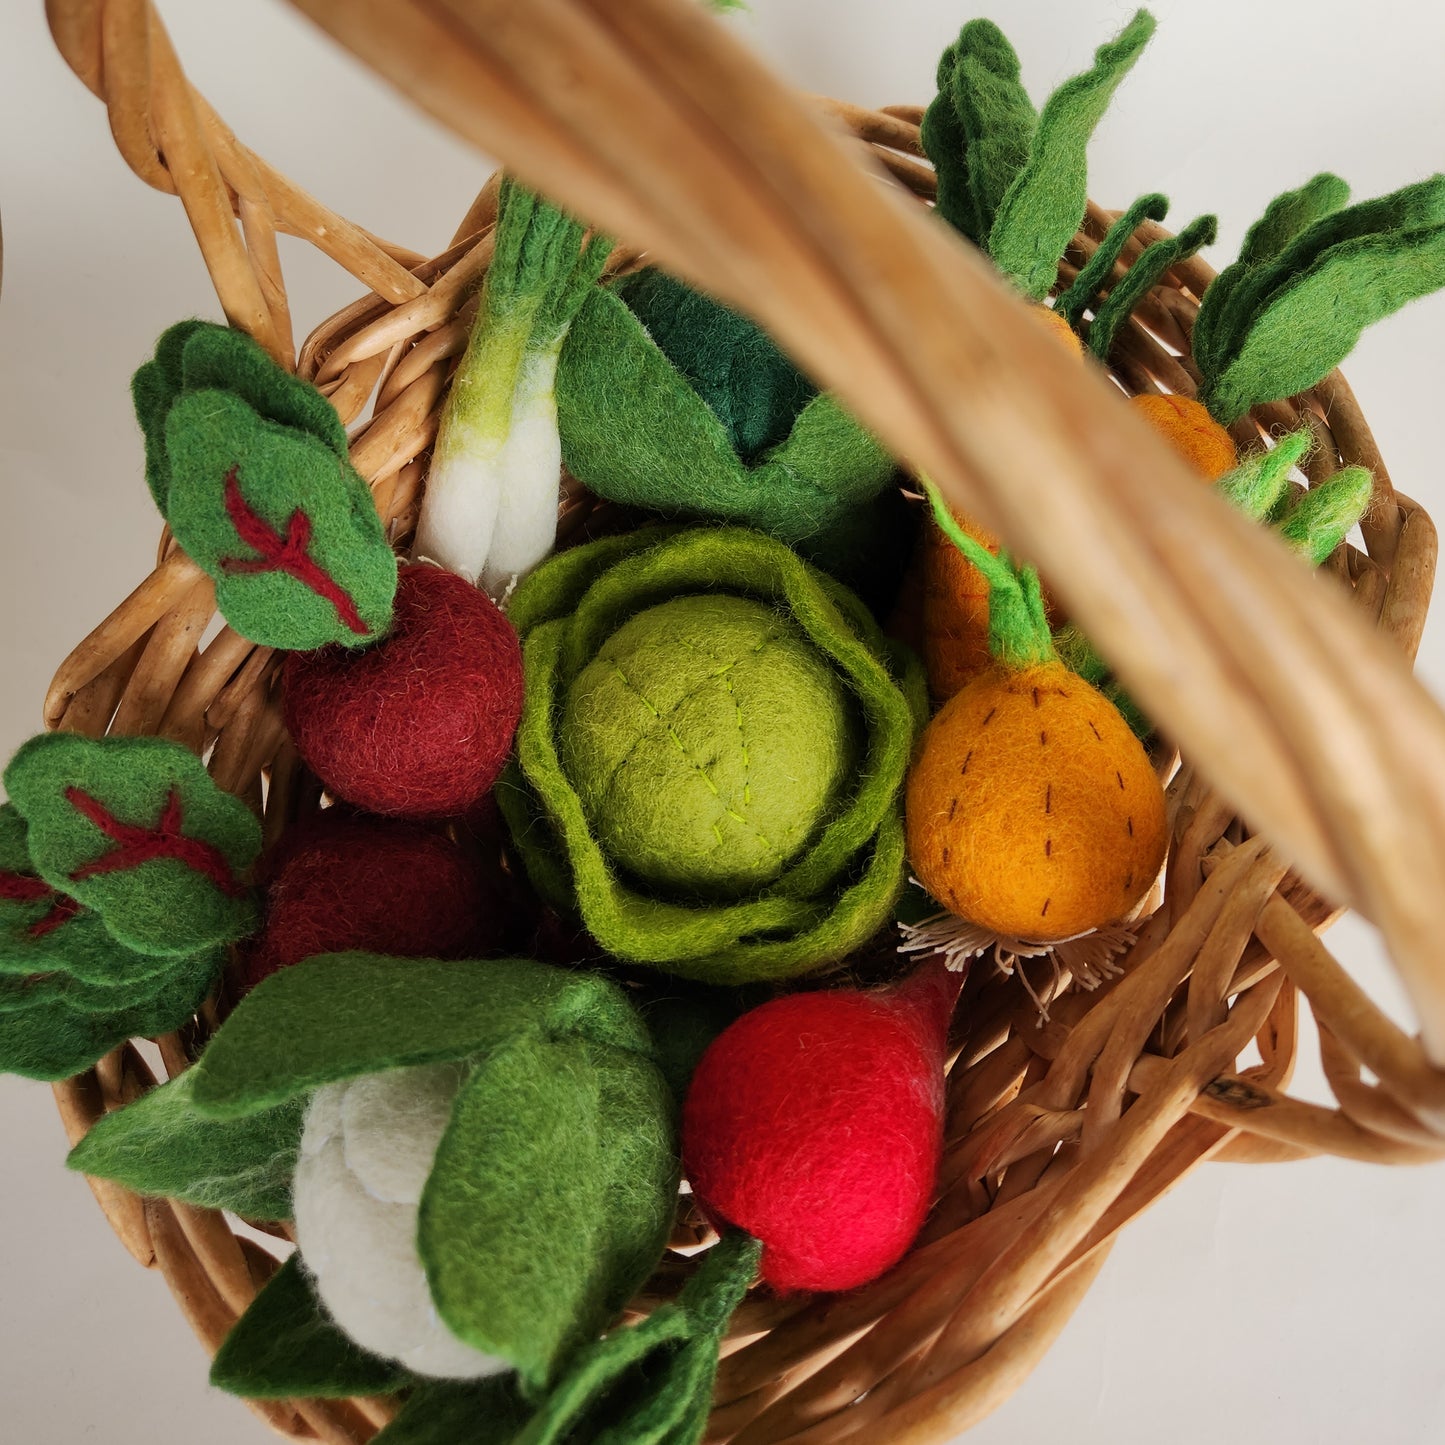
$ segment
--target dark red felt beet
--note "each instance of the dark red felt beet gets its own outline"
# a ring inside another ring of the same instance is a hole
[[[321,953],[357,950],[409,957],[468,958],[495,952],[501,944],[505,914],[500,864],[491,870],[441,832],[414,823],[344,815],[332,818],[329,811],[284,844],[267,891],[265,924],[244,960],[240,979],[247,989],[277,970]]]
[[[434,566],[408,566],[399,575],[391,632],[378,643],[358,651],[335,646],[288,656],[284,672],[285,720],[301,756],[333,794],[377,814],[426,819],[454,818],[472,810],[494,785],[511,747],[522,704],[521,652],[515,630],[487,596],[459,577]]]
[[[709,1046],[692,1078],[683,1115],[683,1169],[702,1208],[714,1222],[742,1227],[763,1241],[763,1277],[778,1290],[848,1290],[879,1276],[900,1258],[916,1236],[932,1202],[942,1143],[946,1035],[963,977],[939,964],[928,964],[903,984],[886,991],[843,990],[789,995],[769,1002],[738,1019]]]

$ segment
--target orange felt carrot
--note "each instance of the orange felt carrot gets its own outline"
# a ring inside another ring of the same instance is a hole
[[[989,582],[977,568],[948,538],[934,521],[925,521],[918,566],[922,599],[922,651],[931,694],[936,701],[945,701],[989,665]],[[1064,316],[1045,305],[1031,307],[1029,313],[1076,356],[1082,356],[1082,344]],[[994,554],[998,549],[998,539],[976,522],[954,514],[954,520],[973,540]]]
[[[907,784],[907,836],[910,860],[920,882],[934,898],[962,919],[1003,938],[1043,943],[1067,941],[1126,917],[1152,885],[1164,858],[1167,835],[1164,794],[1147,755],[1119,712],[1096,690],[1066,667],[1054,652],[1036,573],[993,554],[957,526],[937,492],[927,487],[939,526],[988,581],[990,592],[990,664],[943,707],[924,732]]]
[[[1238,465],[1237,448],[1228,430],[1198,400],[1174,394],[1146,394],[1133,397],[1131,403],[1142,417],[1149,422],[1206,481],[1215,482]]]

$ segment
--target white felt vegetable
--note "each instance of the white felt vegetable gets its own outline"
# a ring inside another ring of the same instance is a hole
[[[298,1250],[326,1308],[346,1334],[372,1353],[399,1360],[417,1374],[449,1378],[478,1378],[509,1370],[507,1362],[474,1349],[455,1337],[438,1317],[416,1245],[419,1202],[465,1071],[458,1064],[391,1069],[320,1087],[308,1107],[293,1191]]]
[[[467,349],[456,371],[442,416],[418,526],[414,554],[437,562],[498,596],[540,562],[554,546],[561,458],[554,389],[558,358],[573,317],[602,271],[612,243],[597,235],[583,244],[585,228],[527,190],[506,179],[501,192],[494,254]]]

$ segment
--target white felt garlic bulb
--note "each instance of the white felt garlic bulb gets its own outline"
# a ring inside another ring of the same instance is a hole
[[[308,1106],[293,1190],[298,1250],[324,1305],[340,1328],[371,1353],[399,1360],[417,1374],[445,1378],[480,1378],[510,1369],[506,1361],[473,1349],[451,1333],[436,1312],[417,1247],[418,1205],[465,1071],[457,1064],[392,1069],[321,1087]]]

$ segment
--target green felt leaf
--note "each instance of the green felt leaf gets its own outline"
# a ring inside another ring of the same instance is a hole
[[[532,1411],[518,1393],[513,1376],[496,1376],[477,1381],[430,1381],[417,1385],[396,1418],[373,1438],[372,1445],[459,1445],[463,1442],[473,1442],[477,1445],[513,1445]]]
[[[528,960],[442,961],[346,953],[316,956],[272,975],[246,995],[221,1027],[194,1069],[193,1101],[199,1113],[212,1119],[237,1118],[310,1092],[320,1085],[391,1067],[445,1062],[485,1054],[524,1032],[541,1031],[649,1056],[652,1048],[645,1029],[621,989],[602,975],[571,972]]]
[[[1054,309],[1076,328],[1103,288],[1109,283],[1114,269],[1125,247],[1145,220],[1162,221],[1168,213],[1168,200],[1158,193],[1141,196],[1111,225],[1094,253],[1080,270],[1073,284],[1057,298]]]
[[[1304,492],[1277,526],[1280,535],[1315,566],[1321,565],[1357,524],[1368,509],[1373,496],[1373,476],[1367,468],[1350,466]]]
[[[1316,384],[1345,359],[1366,327],[1445,285],[1445,223],[1402,233],[1365,235],[1331,245],[1304,271],[1268,294],[1255,313],[1224,369],[1201,394],[1213,415],[1227,425],[1257,405],[1298,393]]]
[[[652,530],[565,552],[536,571],[514,596],[510,616],[524,638],[525,701],[517,738],[517,765],[497,794],[531,879],[555,904],[577,906],[589,931],[609,952],[707,982],[724,983],[790,976],[843,956],[885,922],[903,882],[899,794],[916,720],[924,714],[917,660],[888,644],[858,599],[767,537],[737,529]],[[616,873],[591,831],[581,799],[559,759],[556,722],[568,685],[611,634],[638,610],[700,588],[763,600],[785,612],[844,679],[858,706],[866,742],[858,785],[807,849],[768,886],[736,899],[693,904],[662,898]]]
[[[1216,482],[1214,487],[1238,510],[1256,520],[1268,518],[1288,492],[1290,471],[1301,463],[1314,444],[1309,430],[1303,428],[1278,439],[1273,447],[1261,449],[1246,456],[1239,465]]]
[[[1337,176],[1322,172],[1299,188],[1276,196],[1246,235],[1238,260],[1223,270],[1208,287],[1199,310],[1192,339],[1193,356],[1206,377],[1217,373],[1224,361],[1220,348],[1230,329],[1228,320],[1242,291],[1250,294],[1242,304],[1246,316],[1252,304],[1253,282],[1291,242],[1317,222],[1343,208],[1349,199],[1349,186]]]
[[[220,963],[219,953],[196,961],[195,971],[187,960],[155,995],[114,1013],[98,1013],[74,1009],[62,1001],[38,1003],[33,1006],[0,1013],[0,1071],[51,1082],[80,1073],[126,1039],[154,1037],[174,1030],[190,1020],[214,982]]]
[[[171,326],[158,340],[154,358],[141,366],[132,378],[131,389],[134,409],[144,437],[146,481],[158,510],[165,513],[171,484],[171,470],[165,446],[164,429],[166,414],[185,388],[183,361],[184,347],[191,338],[213,328],[213,323],[186,319]]]
[[[124,1108],[103,1116],[71,1151],[67,1166],[86,1174],[111,1179],[142,1195],[180,1199],[205,1208],[228,1209],[253,1220],[281,1220],[291,1218],[291,1190],[307,1098],[302,1094],[275,1107],[233,1120],[217,1121],[198,1112],[192,1096],[197,1073],[193,1068],[146,1094]]]
[[[92,738],[53,732],[30,739],[14,756],[4,774],[5,789],[28,825],[27,845],[37,872],[47,882],[100,914],[109,932],[125,946],[150,954],[187,956],[248,935],[256,924],[256,903],[244,879],[260,848],[260,824],[243,802],[217,788],[198,758],[178,744],[158,738],[120,737]]]
[[[578,1035],[560,1037],[523,1033],[481,1060],[458,1097],[422,1197],[417,1241],[438,1312],[453,1333],[476,1348],[514,1363],[525,1388],[540,1391],[570,1354],[608,1325],[656,1266],[674,1217],[678,1183],[673,1100],[659,1069],[646,1057]]]
[[[1213,244],[1217,234],[1217,218],[1207,214],[1189,223],[1177,235],[1157,241],[1146,247],[1125,276],[1113,289],[1105,302],[1099,307],[1089,330],[1089,348],[1100,358],[1108,358],[1118,332],[1136,308],[1169,269],[1197,253],[1203,246]]]
[[[638,318],[612,289],[596,288],[580,309],[562,349],[557,376],[558,421],[564,460],[569,470],[599,496],[673,517],[700,517],[748,524],[798,548],[825,567],[855,557],[858,514],[877,517],[868,507],[885,490],[895,470],[889,455],[830,398],[819,396],[803,407],[787,438],[749,467],[740,458],[720,417],[649,335]],[[724,412],[735,406],[713,398]]]
[[[757,1275],[762,1245],[748,1235],[730,1231],[708,1254],[675,1303],[662,1306],[636,1326],[615,1330],[583,1349],[520,1435],[517,1445],[562,1445],[581,1438],[599,1445],[697,1445],[710,1409],[721,1337],[732,1314]]]
[[[137,1009],[181,989],[197,989],[200,998],[218,974],[224,960],[222,950],[212,949],[185,958],[132,955],[148,964],[160,964],[158,971],[135,977],[97,983],[83,979],[63,970],[34,974],[7,973],[0,976],[0,1013],[61,1003],[73,1012],[109,1015]]]
[[[249,1398],[340,1398],[391,1393],[414,1382],[414,1377],[395,1361],[382,1359],[361,1349],[330,1320],[295,1255],[283,1264],[228,1333],[214,1359],[210,1374],[211,1384],[230,1393]]]
[[[1008,40],[992,21],[977,19],[968,22],[940,60],[937,76],[938,93],[923,117],[921,140],[938,173],[937,213],[977,244],[986,245],[998,207],[1028,159],[1038,116],[1020,80],[1020,61]]]
[[[1059,259],[1078,228],[1087,206],[1086,150],[1089,140],[1121,81],[1132,67],[1153,33],[1155,21],[1141,9],[1119,35],[1096,51],[1093,68],[1061,84],[1045,104],[1032,137],[1028,160],[1001,201],[989,235],[988,249],[996,264],[1035,300],[1047,296],[1056,279]]]
[[[261,645],[310,650],[334,641],[351,646],[373,640],[389,626],[397,565],[367,488],[346,459],[309,433],[266,420],[241,398],[224,390],[197,390],[178,398],[166,415],[165,440],[173,476],[167,515],[179,543],[216,581],[218,604],[235,630]]]
[[[817,390],[756,323],[656,268],[648,268],[617,281],[615,289],[652,340],[723,425],[733,452],[747,465],[752,465],[767,451],[786,439],[801,411]]]
[[[28,855],[26,823],[13,804],[0,805],[0,998],[7,978],[25,978],[61,972],[89,984],[135,987],[162,974],[170,966],[165,958],[138,953],[115,941],[98,915],[40,879]]]

